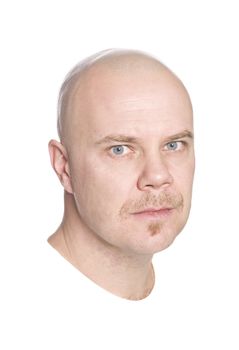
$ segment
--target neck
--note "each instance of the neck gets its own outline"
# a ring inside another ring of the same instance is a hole
[[[73,197],[73,196],[65,193],[65,210],[63,220],[60,226],[57,230],[47,241],[63,256],[85,275],[100,286],[112,293],[121,297],[132,300],[139,300],[148,296],[153,288],[154,284],[154,273],[152,263],[152,255],[139,255],[123,251],[117,247],[111,245],[89,230],[82,222],[78,214]]]

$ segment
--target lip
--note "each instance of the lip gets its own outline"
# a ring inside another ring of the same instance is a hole
[[[161,208],[148,208],[142,211],[133,213],[133,214],[135,217],[144,218],[159,218],[168,217],[172,212],[174,208],[168,207],[165,207]]]

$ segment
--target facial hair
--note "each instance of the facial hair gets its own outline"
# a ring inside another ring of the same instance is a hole
[[[137,212],[140,212],[152,207],[158,208],[163,207],[167,207],[176,209],[184,207],[183,206],[183,197],[180,193],[176,194],[172,194],[165,192],[163,192],[157,195],[148,192],[143,195],[140,199],[136,200],[129,200],[123,204],[123,205],[120,210],[120,216],[124,219],[125,219],[130,215]]]
[[[129,200],[121,207],[120,211],[120,215],[122,219],[127,219],[132,213],[140,212],[152,207],[155,208],[166,207],[176,209],[183,209],[183,197],[180,193],[176,194],[172,194],[167,192],[163,192],[157,195],[150,193],[145,193],[140,199],[136,200]],[[148,224],[148,230],[151,236],[158,235],[161,231],[163,223],[159,220],[156,220]]]

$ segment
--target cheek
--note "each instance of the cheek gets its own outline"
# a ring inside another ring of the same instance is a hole
[[[117,215],[123,204],[128,198],[133,185],[132,174],[126,169],[121,168],[117,166],[108,167],[94,159],[93,161],[86,160],[81,165],[74,169],[73,176],[73,189],[78,202],[79,208],[82,213],[91,212],[93,216],[97,216],[102,220]]]
[[[188,159],[180,164],[177,164],[171,165],[170,171],[172,176],[174,180],[174,184],[173,186],[177,189],[176,190],[182,194],[184,199],[185,209],[187,212],[190,207],[192,193],[192,189],[194,174],[194,158],[190,158],[192,159]]]
[[[193,152],[189,152],[191,153],[186,156],[182,156],[180,157],[178,156],[168,160],[168,167],[171,174],[177,183],[180,183],[183,188],[190,188],[192,185],[194,175],[195,165],[195,160]]]

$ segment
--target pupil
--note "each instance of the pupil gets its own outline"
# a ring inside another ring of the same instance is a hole
[[[116,154],[122,154],[123,152],[123,147],[122,146],[118,146],[114,148],[114,150]]]
[[[171,149],[175,149],[176,147],[176,143],[174,142],[175,143],[170,143],[170,147]]]

